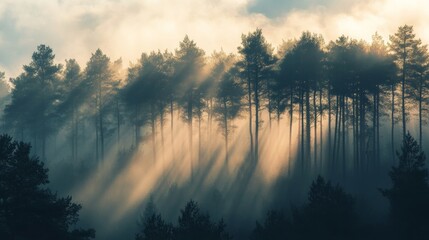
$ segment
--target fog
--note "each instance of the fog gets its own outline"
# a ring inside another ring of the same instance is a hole
[[[0,3],[0,64],[0,131],[31,145],[31,155],[38,157],[49,170],[49,188],[63,196],[71,195],[74,201],[82,205],[78,226],[96,229],[96,239],[133,239],[142,229],[144,208],[152,203],[167,222],[176,223],[186,203],[193,199],[215,221],[223,219],[234,239],[248,239],[270,210],[282,211],[292,223],[305,210],[317,177],[321,176],[333,182],[326,185],[351,196],[362,229],[387,229],[391,209],[388,201],[380,191],[392,185],[389,170],[400,162],[401,145],[408,131],[421,146],[413,150],[429,151],[428,133],[429,56],[426,44],[429,40],[429,32],[425,30],[429,17],[426,12],[429,2],[422,0],[407,1],[389,0],[341,1],[337,0],[280,2],[255,0],[115,1],[47,1],[7,0]],[[401,58],[399,36],[407,35],[410,47],[403,47],[408,57]]]

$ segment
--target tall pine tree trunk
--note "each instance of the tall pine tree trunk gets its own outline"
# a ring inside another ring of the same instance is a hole
[[[378,89],[377,94],[377,105],[376,103],[377,108],[376,115],[377,119],[376,124],[377,128],[376,132],[377,138],[377,155],[376,155],[378,162],[378,170],[380,170],[381,157],[380,150],[380,107],[379,109],[380,103],[380,92]]]
[[[187,110],[189,136],[189,142],[190,160],[190,164],[191,180],[193,180],[194,172],[193,153],[193,104],[192,106],[193,99],[193,95],[192,90],[191,88],[189,95]]]
[[[378,166],[377,152],[376,145],[376,139],[377,129],[376,131],[377,125],[377,100],[376,93],[374,93],[373,96],[373,111],[372,116],[373,114],[373,118],[372,127],[373,125],[372,132],[372,150],[373,148],[372,160],[376,167]]]
[[[319,153],[320,161],[319,159],[320,173],[323,169],[323,132],[323,115],[322,94],[322,89],[320,89],[319,94],[319,107],[320,125],[320,155]]]
[[[224,127],[224,131],[225,149],[225,163],[228,168],[229,163],[228,146],[228,111],[226,101],[226,99],[223,99],[223,103],[224,111],[223,109],[224,115],[224,120],[223,118],[224,124],[223,122]]]
[[[120,119],[120,112],[119,103],[119,99],[117,96],[116,101],[116,113],[117,129],[117,145],[119,151],[120,148]]]
[[[422,79],[420,79],[419,84],[419,98],[418,103],[419,101],[419,144],[421,150],[422,148],[422,96],[423,98],[422,93],[423,88],[422,83]]]
[[[345,125],[346,121],[346,103],[345,105],[346,97],[344,96],[342,96],[342,136],[342,155],[343,153],[342,160],[342,169],[343,179],[347,178],[346,177],[346,144],[345,140],[346,134],[346,129]]]
[[[174,144],[174,109],[173,98],[174,97],[170,96],[170,131],[171,149],[173,159],[175,155]]]
[[[339,101],[339,97],[337,95],[336,97],[335,115],[335,119],[334,136],[334,142],[332,154],[332,163],[331,167],[333,172],[335,172],[337,156],[336,157],[337,145],[338,128],[339,120],[339,109],[338,105]]]
[[[293,120],[293,89],[291,89],[290,96],[290,105],[289,114],[290,112],[289,121],[289,149],[288,156],[289,154],[288,163],[288,176],[290,176],[291,168],[291,164],[292,158],[291,160],[292,144],[292,138]]]
[[[160,123],[161,139],[162,156],[162,160],[165,161],[165,146],[164,129],[164,109],[160,109]]]
[[[327,160],[328,164],[329,167],[329,162],[333,161],[332,160],[332,156],[331,153],[332,149],[331,134],[331,93],[330,86],[328,86],[328,146],[327,148],[328,156]]]
[[[249,120],[249,129],[250,147],[250,161],[253,166],[254,162],[254,155],[253,157],[254,152],[253,133],[253,128],[252,109],[252,100],[251,93],[252,95],[251,88],[251,81],[249,76],[247,81],[248,95],[248,102]]]
[[[157,162],[157,158],[156,143],[156,119],[155,108],[154,103],[151,103],[151,123],[152,139],[153,155],[153,159],[155,163]]]
[[[202,118],[202,114],[199,114],[198,119],[198,161],[197,165],[198,164],[201,162],[201,158],[202,150],[201,152],[202,142],[201,126]]]
[[[318,113],[316,101],[316,90],[313,90],[313,100],[314,118],[314,137],[313,135],[314,141],[314,147],[313,145],[314,151],[314,167],[316,171],[317,169],[318,159],[318,155],[317,136],[317,113]]]
[[[391,89],[391,98],[392,96],[391,103],[391,157],[392,161],[395,161],[395,151],[394,147],[395,143],[394,138],[395,118],[394,119],[395,107],[395,86],[396,85],[392,84]]]
[[[360,159],[361,167],[365,168],[362,170],[365,170],[367,166],[366,151],[366,147],[365,143],[366,137],[366,117],[364,93],[360,89],[360,102],[359,100],[360,106],[360,155],[361,161]]]
[[[96,137],[96,152],[95,150],[96,154],[96,161],[98,164],[99,160],[99,132],[98,119],[96,115],[94,118],[95,119],[95,123]]]
[[[259,84],[258,79],[256,79],[254,84],[255,84],[254,92],[255,100],[255,147],[254,162],[254,166],[256,167],[258,163],[259,159],[259,123],[260,125],[259,117],[260,111],[259,92]]]
[[[311,168],[311,117],[310,96],[309,89],[307,89],[305,93],[306,121],[306,150],[305,150],[307,154],[305,161],[306,159],[306,170],[310,170]]]
[[[99,120],[98,118],[99,124],[99,129],[100,147],[100,160],[103,161],[104,159],[104,140],[103,113],[102,94],[101,81],[99,81],[98,92],[98,114]]]
[[[304,127],[304,114],[303,93],[301,89],[300,91],[300,112],[300,116],[301,122],[300,127],[301,133],[300,137],[301,143],[301,155],[300,153],[301,161],[301,166],[302,176],[304,176],[305,170],[305,150],[304,146],[305,146]]]
[[[404,48],[403,60],[402,77],[401,89],[402,99],[401,97],[402,105],[402,123],[403,141],[405,140],[406,132],[406,121],[405,102],[405,85],[406,61],[406,49]]]

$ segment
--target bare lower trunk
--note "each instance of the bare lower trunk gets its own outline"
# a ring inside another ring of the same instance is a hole
[[[162,156],[162,160],[164,161],[165,159],[164,154],[165,156],[165,147],[164,130],[164,112],[162,109],[160,112],[160,123],[161,139]]]
[[[300,139],[301,141],[301,168],[302,174],[304,177],[305,169],[305,149],[304,147],[305,143],[304,139],[304,118],[303,99],[303,94],[301,89],[300,98],[300,109],[301,127],[300,125],[301,133]]]
[[[260,125],[259,118],[260,111],[259,98],[259,86],[257,81],[255,81],[255,89],[254,93],[255,97],[255,144],[254,149],[255,147],[254,162],[254,166],[257,166],[259,159],[259,123]]]
[[[332,154],[332,165],[331,167],[333,171],[335,171],[336,165],[336,152],[337,144],[338,126],[338,117],[339,119],[338,112],[338,95],[336,98],[335,116],[335,120],[334,137],[334,142]]]
[[[202,118],[201,120],[201,116],[202,115],[198,116],[198,165],[201,161],[201,157],[202,151],[201,152],[202,140],[201,128],[201,124]]]
[[[224,113],[224,117],[223,122],[224,120],[224,131],[225,149],[225,163],[228,168],[229,161],[228,148],[228,113],[227,109],[226,100],[223,101]]]
[[[172,156],[174,157],[175,156],[174,145],[174,109],[173,100],[171,96],[170,103],[170,135]]]
[[[395,109],[395,88],[393,84],[392,86],[391,93],[392,97],[391,114],[391,157],[392,161],[395,161],[395,156],[394,143],[395,145],[394,139],[394,135],[395,121],[394,117]]]
[[[291,91],[290,100],[290,107],[289,112],[290,110],[289,125],[289,149],[288,156],[289,154],[288,161],[288,176],[290,176],[291,167],[291,163],[292,159],[291,160],[292,144],[292,138],[293,120],[293,91]]]
[[[342,169],[343,179],[347,178],[346,177],[346,144],[345,140],[346,134],[346,129],[345,125],[346,121],[346,113],[345,115],[346,109],[345,105],[346,97],[343,96],[342,99],[342,154],[343,152],[342,161]]]
[[[328,88],[328,146],[327,150],[328,154],[328,160],[327,158],[328,165],[329,167],[329,162],[333,161],[332,160],[332,156],[331,153],[332,149],[331,134],[331,93],[329,85]]]
[[[151,106],[151,122],[152,138],[153,156],[153,158],[154,162],[157,162],[157,158],[156,143],[156,123],[155,108],[153,104]]]
[[[404,57],[403,62],[402,77],[401,90],[402,98],[401,96],[402,108],[402,134],[403,139],[401,140],[405,140],[406,130],[406,120],[405,101],[405,83],[406,63],[405,65],[406,59],[406,54],[403,54]]]
[[[99,160],[99,129],[97,121],[97,118],[95,118],[95,122],[96,138],[96,161],[98,164]]]
[[[254,152],[253,133],[253,129],[252,110],[252,104],[251,91],[250,78],[247,83],[248,91],[248,102],[249,120],[249,129],[250,147],[250,160],[253,165],[254,159]]]
[[[307,170],[310,170],[311,168],[311,119],[310,95],[309,90],[307,90],[305,95],[306,109],[306,154],[307,152],[306,166]]]
[[[419,144],[421,150],[422,148],[422,91],[423,87],[422,84],[422,80],[420,80],[419,93]]]
[[[366,138],[366,112],[364,98],[364,93],[361,92],[359,98],[360,96],[360,102],[359,100],[360,106],[360,160],[361,166],[365,171],[367,167],[366,149],[367,150],[365,142]]]
[[[317,112],[316,96],[316,92],[314,89],[313,94],[313,100],[314,118],[314,135],[313,137],[314,141],[313,145],[314,143],[313,149],[314,147],[314,166],[316,170],[316,168],[318,163],[318,159],[317,138],[317,116],[318,110]]]
[[[322,171],[323,167],[323,113],[322,96],[322,88],[319,92],[319,107],[320,125],[320,152],[319,157],[320,155],[319,166],[320,172]]]

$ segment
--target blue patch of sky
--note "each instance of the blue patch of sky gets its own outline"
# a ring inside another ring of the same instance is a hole
[[[268,17],[273,18],[280,17],[286,14],[292,10],[299,10],[322,6],[327,6],[333,4],[335,0],[256,0],[250,4],[248,10],[252,13],[259,13],[263,14]]]

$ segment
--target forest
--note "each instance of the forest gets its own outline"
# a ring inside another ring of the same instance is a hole
[[[376,32],[370,42],[351,38],[343,35],[326,43],[322,35],[304,31],[298,39],[285,39],[280,46],[273,47],[265,38],[261,28],[243,35],[236,53],[228,53],[221,50],[208,54],[186,35],[174,51],[158,50],[141,54],[140,58],[126,66],[121,59],[111,59],[100,49],[96,49],[83,67],[73,58],[59,64],[51,47],[39,44],[18,76],[5,80],[5,72],[0,72],[0,117],[0,238],[5,239],[200,239],[429,239],[429,184],[424,151],[428,149],[429,65],[428,47],[414,33],[413,26],[403,24],[386,41]],[[49,223],[41,225],[40,218]]]

